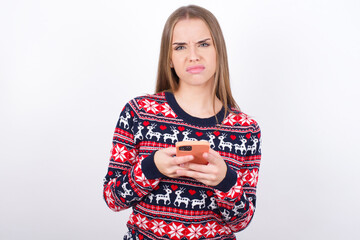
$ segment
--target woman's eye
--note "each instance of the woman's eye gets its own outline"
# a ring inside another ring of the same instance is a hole
[[[206,47],[210,45],[207,43],[201,43],[200,46],[202,47]]]
[[[174,50],[180,50],[184,49],[184,46],[178,46],[174,48],[176,49]]]

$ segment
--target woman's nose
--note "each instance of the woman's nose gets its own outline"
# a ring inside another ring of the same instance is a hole
[[[189,57],[190,62],[191,62],[199,61],[199,55],[195,46],[191,47],[190,46]]]

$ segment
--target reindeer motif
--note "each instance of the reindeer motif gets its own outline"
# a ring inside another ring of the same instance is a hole
[[[232,149],[233,144],[230,142],[225,142],[224,139],[225,139],[227,135],[225,134],[223,134],[217,138],[221,139],[220,140],[219,149],[222,148],[222,150],[225,150],[225,147],[228,147],[230,152]]]
[[[224,209],[224,211],[220,211],[225,220],[225,221],[229,221],[231,219],[230,214],[230,212],[228,210]]]
[[[132,190],[127,189],[126,184],[127,186],[128,182],[124,182],[122,185],[122,190],[123,188],[124,192],[120,192],[119,190],[120,195],[124,198],[126,198],[126,196],[133,196],[133,194]]]
[[[141,130],[145,128],[142,126],[141,127],[141,123],[138,123],[138,130],[136,134],[134,136],[134,142],[136,142],[136,139],[143,140],[143,136],[142,135]]]
[[[192,131],[188,129],[189,130],[187,130],[182,133],[184,136],[183,140],[181,141],[197,141],[197,139],[195,138],[189,138],[188,135],[191,134]]]
[[[233,209],[231,210],[233,211],[235,216],[239,215],[240,213],[239,214],[238,210],[244,208],[245,206],[245,204],[241,201],[240,205],[235,205]]]
[[[167,133],[163,134],[164,141],[168,140],[166,139],[171,139],[171,142],[174,143],[174,141],[178,141],[177,134],[178,136],[179,132],[175,127],[172,126],[170,127],[172,132],[174,133],[172,134]]]
[[[164,189],[166,192],[166,194],[157,194],[156,197],[156,203],[159,204],[159,201],[162,200],[163,200],[165,205],[169,205],[171,203],[170,199],[170,195],[172,192],[166,184],[164,187]]]
[[[241,145],[237,144],[234,144],[236,154],[239,149],[241,153],[241,155],[242,155],[246,154],[247,150],[245,145],[247,141],[243,136],[240,137]],[[244,152],[245,150],[245,154]]]
[[[129,112],[129,110],[130,109],[126,108],[126,113],[125,111],[126,117],[120,116],[120,120],[119,124],[120,128],[122,123],[124,124],[124,128],[127,129],[129,129],[129,126],[128,119],[132,117],[131,116]]]
[[[176,196],[176,198],[174,202],[174,205],[178,207],[179,207],[180,207],[181,203],[184,203],[187,209],[188,205],[188,204],[191,200],[188,198],[179,196],[183,193],[184,193],[185,189],[185,188],[181,187],[183,188],[181,188],[175,192]],[[178,206],[177,205],[176,203],[178,203]]]
[[[190,200],[192,201],[192,203],[191,207],[193,208],[198,205],[199,205],[199,207],[200,209],[205,208],[205,200],[207,197],[206,193],[204,191],[200,191],[201,196],[202,198],[201,200],[197,199]]]
[[[155,132],[151,131],[156,127],[156,124],[151,124],[151,126],[147,126],[148,130],[148,132],[147,132],[145,137],[148,139],[153,139],[151,138],[155,136],[157,139],[157,141],[159,141],[161,136],[161,133],[159,132]]]
[[[217,208],[217,205],[215,201],[215,197],[211,197],[210,199],[211,203],[212,204],[208,205],[208,209],[209,209],[213,210]]]
[[[147,196],[147,197],[150,201],[151,204],[155,195],[153,193],[149,193]]]
[[[253,140],[253,145],[249,145],[247,150],[252,152],[250,153],[253,154],[256,152],[256,151],[258,140],[256,137],[251,137],[252,142]]]
[[[210,147],[213,148],[215,148],[215,143],[214,142],[215,136],[209,132],[206,133],[209,138],[208,142],[210,143]]]

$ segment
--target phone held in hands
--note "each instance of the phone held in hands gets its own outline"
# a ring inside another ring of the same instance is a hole
[[[175,144],[176,150],[176,156],[194,155],[194,159],[191,162],[199,164],[207,164],[208,162],[202,156],[204,152],[209,152],[210,146],[209,142],[205,141],[180,141]]]

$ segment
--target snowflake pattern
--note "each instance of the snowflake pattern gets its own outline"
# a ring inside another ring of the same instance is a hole
[[[141,215],[137,215],[136,218],[137,221],[136,224],[138,226],[142,229],[147,230],[148,228],[148,227],[147,223],[149,222],[145,216],[143,218]]]
[[[133,220],[135,220],[135,216],[134,213],[131,213],[130,217],[129,218],[129,223],[133,225],[135,221]]]
[[[141,186],[146,187],[150,186],[150,184],[148,180],[143,173],[141,169],[140,164],[137,164],[134,170],[135,172],[135,181]]]
[[[129,159],[128,159],[131,164],[134,165],[136,162],[136,157],[138,156],[136,150],[137,149],[133,149],[129,151],[128,152]]]
[[[187,236],[190,237],[190,240],[193,239],[200,239],[198,238],[202,236],[201,230],[202,232],[203,227],[201,225],[197,225],[197,226],[192,224],[193,225],[189,225],[191,226],[187,229],[189,232]]]
[[[108,205],[112,205],[114,204],[114,200],[112,196],[112,193],[109,187],[105,192],[106,201]]]
[[[147,99],[144,99],[141,103],[142,107],[144,108],[146,112],[156,114],[160,111],[157,109],[159,106],[159,104],[155,101],[151,101]]]
[[[258,171],[254,169],[249,175],[250,175],[250,178],[248,182],[249,182],[252,187],[253,185],[253,187],[257,185],[258,177]]]
[[[114,158],[115,161],[119,162],[123,162],[128,158],[126,157],[128,152],[125,146],[120,144],[116,144],[113,149],[112,154]]]
[[[255,122],[253,118],[249,117],[247,114],[243,113],[238,114],[230,113],[229,114],[225,120],[223,122],[224,125],[233,126],[237,123],[243,126],[248,126]]]
[[[241,194],[242,192],[242,186],[237,184],[236,185],[232,187],[229,191],[227,195],[231,198],[234,198],[234,196],[237,196]]]
[[[216,194],[220,199],[224,199],[225,195],[223,192],[217,189],[214,189]]]
[[[219,229],[219,233],[222,234],[230,234],[231,232],[231,230],[228,226],[224,225]]]
[[[172,222],[169,226],[170,231],[167,233],[169,234],[171,239],[180,239],[184,234],[183,232],[185,229],[183,225],[184,224],[179,223],[177,224],[174,222]]]
[[[215,222],[210,223],[210,222],[206,224],[205,228],[206,230],[205,234],[208,239],[209,236],[213,237],[215,236],[217,231],[216,228],[217,227]]]
[[[239,177],[237,178],[241,180],[241,185],[244,185],[247,181],[248,183],[248,178],[250,174],[250,173],[248,169],[244,170],[246,171],[243,171],[241,176],[237,176]]]
[[[223,123],[226,125],[234,126],[232,125],[236,124],[238,116],[232,113],[229,113],[228,117],[225,119]]]
[[[161,113],[166,117],[171,117],[175,118],[178,116],[175,113],[167,103],[165,103],[161,105]]]
[[[166,225],[164,221],[160,220],[159,221],[155,220],[151,222],[153,225],[153,227],[151,229],[153,232],[159,236],[163,236],[165,233],[165,229]]]
[[[247,126],[251,125],[254,121],[255,120],[251,118],[247,115],[243,113],[242,113],[238,116],[240,117],[239,122],[242,126]]]

